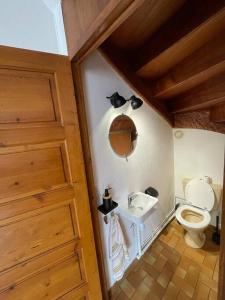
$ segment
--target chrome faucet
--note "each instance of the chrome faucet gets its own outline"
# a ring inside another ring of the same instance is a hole
[[[128,197],[128,208],[132,208],[133,207],[132,202],[135,197],[134,198],[135,193],[133,192],[129,194]]]

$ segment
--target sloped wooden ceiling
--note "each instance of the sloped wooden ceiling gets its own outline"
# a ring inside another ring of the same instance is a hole
[[[103,54],[106,58],[132,87],[171,124],[176,127],[186,127],[207,129],[225,133],[225,14],[225,0],[146,0],[100,47]]]
[[[103,54],[106,58],[130,85],[138,93],[173,126],[211,129],[220,132],[224,132],[225,120],[225,17],[225,0],[82,0],[63,0],[62,4],[69,54],[75,65],[80,62],[91,51],[99,46]]]

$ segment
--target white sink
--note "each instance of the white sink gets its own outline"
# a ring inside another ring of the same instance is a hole
[[[127,203],[122,203],[119,207],[121,214],[128,218],[131,221],[137,223],[135,224],[140,224],[144,222],[148,217],[150,214],[153,207],[157,204],[158,200],[158,198],[156,198],[141,192],[137,192],[132,195],[133,201],[132,199],[131,205],[132,206],[128,207],[128,200]]]

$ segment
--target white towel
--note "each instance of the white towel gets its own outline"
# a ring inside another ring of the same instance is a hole
[[[125,243],[124,236],[119,222],[119,218],[116,214],[110,218],[108,237],[109,245],[109,256],[111,260],[112,266],[112,270],[114,277],[117,281],[121,279],[122,278],[125,271],[126,265],[126,260],[129,260],[129,257],[126,244]]]

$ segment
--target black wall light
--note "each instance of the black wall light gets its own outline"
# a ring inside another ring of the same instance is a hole
[[[112,105],[114,108],[118,108],[124,105],[127,101],[131,101],[131,105],[133,109],[137,109],[142,106],[143,102],[142,100],[133,95],[131,98],[126,100],[125,98],[118,94],[120,93],[116,92],[111,96],[106,98],[110,99],[110,101]]]

